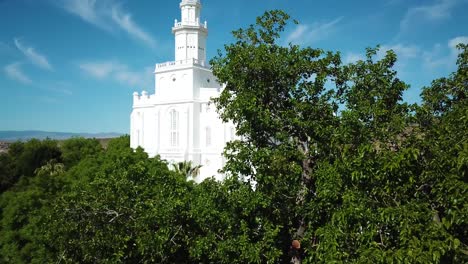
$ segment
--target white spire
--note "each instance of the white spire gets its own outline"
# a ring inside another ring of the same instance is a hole
[[[190,59],[194,59],[202,61],[206,61],[206,39],[208,31],[207,30],[207,22],[201,23],[200,16],[202,6],[199,0],[182,0],[180,4],[181,14],[181,22],[176,21],[172,30],[175,36],[175,60],[178,61]]]

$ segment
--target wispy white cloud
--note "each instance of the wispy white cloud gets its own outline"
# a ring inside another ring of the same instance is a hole
[[[446,67],[446,68],[454,66],[458,55],[459,51],[456,47],[460,43],[464,44],[468,44],[468,36],[461,36],[450,39],[447,43],[447,47],[450,52],[444,52],[444,48],[441,44],[437,44],[429,51],[425,51],[422,56],[423,60],[423,64],[425,68],[432,69],[442,67]]]
[[[40,87],[41,89],[46,90],[50,92],[52,92],[56,95],[58,94],[67,96],[71,96],[73,93],[71,89],[72,89],[72,84],[68,82],[64,81],[53,81],[45,84]]]
[[[376,59],[379,60],[383,58],[389,50],[393,50],[397,56],[399,66],[401,66],[401,63],[406,61],[410,59],[419,59],[423,52],[421,48],[415,45],[407,45],[400,43],[390,45],[381,45],[376,55]],[[359,60],[365,60],[366,58],[364,54],[352,52],[348,52],[342,61],[345,63],[353,63]]]
[[[406,64],[421,60],[422,50],[418,46],[414,45],[407,45],[400,43],[390,45],[381,45],[374,59],[379,60],[383,59],[386,54],[389,50],[393,50],[397,56],[398,60],[393,67],[396,71],[400,73],[400,76],[405,74],[407,71]],[[366,58],[365,54],[363,53],[347,52],[342,61],[346,64],[350,63],[354,63],[360,60],[365,60]]]
[[[287,37],[286,40],[288,43],[291,42],[295,42],[304,38],[304,35],[308,29],[309,26],[303,24],[299,24]]]
[[[308,44],[319,41],[328,37],[336,31],[336,27],[343,18],[344,17],[339,17],[329,22],[319,23],[318,22],[311,24],[301,24],[297,25],[295,29],[286,37],[286,43],[303,44]]]
[[[423,66],[428,69],[433,69],[437,68],[441,66],[448,66],[449,64],[449,56],[443,55],[443,48],[441,44],[435,44],[433,48],[431,50],[425,51],[424,52],[422,56],[423,56]]]
[[[106,21],[106,20],[101,17],[99,10],[101,9],[100,5],[101,1],[97,4],[97,0],[64,0],[58,2],[65,10],[79,17],[85,21],[98,27],[107,30],[111,30],[110,25]],[[108,1],[103,1],[106,2]]]
[[[79,17],[83,20],[101,29],[111,32],[115,29],[119,29],[127,33],[131,37],[153,48],[155,47],[156,43],[155,39],[132,19],[132,15],[124,10],[122,8],[120,3],[115,0],[60,0],[58,2],[61,7],[70,13]]]
[[[343,61],[345,64],[354,63],[360,60],[365,60],[365,56],[361,54],[352,52],[350,52],[346,54]]]
[[[86,74],[95,78],[103,80],[109,79],[120,83],[125,85],[134,86],[145,86],[150,85],[150,81],[152,76],[151,71],[149,67],[143,70],[139,71],[132,70],[126,65],[116,61],[94,61],[90,62],[85,62],[78,65],[81,70]]]
[[[26,58],[34,64],[43,69],[52,71],[53,69],[51,65],[45,56],[37,52],[33,47],[29,47],[22,43],[19,39],[15,38],[14,41],[15,45],[26,57]]]
[[[435,0],[431,4],[427,4],[409,8],[403,18],[400,22],[400,32],[408,30],[415,21],[425,21],[423,22],[432,21],[438,21],[450,18],[453,10],[462,0]]]
[[[148,72],[148,67],[143,70],[138,72],[139,71],[132,71],[127,69],[118,71],[114,74],[115,79],[119,81],[120,83],[124,83],[128,84],[132,86],[149,86],[152,75],[151,72]]]
[[[413,45],[406,45],[399,43],[398,44],[390,45],[382,45],[379,50],[377,54],[378,59],[379,58],[383,58],[387,51],[392,50],[395,52],[399,60],[404,60],[418,57],[421,53],[421,49],[417,46]]]
[[[123,12],[117,5],[112,8],[112,18],[115,23],[121,28],[126,31],[129,35],[145,43],[151,47],[155,47],[155,40],[146,32],[135,23],[132,19],[131,14]]]
[[[468,36],[458,36],[460,37],[456,37],[450,40],[449,39],[448,45],[451,50],[452,53],[457,54],[460,52],[457,47],[458,44],[468,44]]]
[[[79,65],[80,69],[92,76],[99,79],[107,78],[111,73],[119,70],[122,68],[121,64],[114,62],[109,61],[106,61],[102,62],[88,62],[82,63]]]
[[[15,62],[4,67],[4,71],[6,75],[10,78],[23,84],[31,84],[32,82],[30,78],[22,71],[21,67],[22,63],[20,62]]]

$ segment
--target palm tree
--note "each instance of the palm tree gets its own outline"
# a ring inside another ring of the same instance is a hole
[[[200,173],[200,169],[202,166],[203,165],[199,165],[193,166],[193,165],[192,161],[182,161],[184,162],[180,162],[173,164],[172,165],[175,171],[186,176],[187,179],[191,177],[193,178],[197,177]]]

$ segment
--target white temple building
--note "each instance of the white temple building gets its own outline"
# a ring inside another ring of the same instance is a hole
[[[218,180],[224,177],[217,172],[224,166],[224,160],[222,152],[226,142],[233,140],[235,136],[234,125],[221,122],[216,112],[214,105],[209,103],[211,98],[219,96],[222,86],[216,80],[206,60],[206,41],[208,33],[207,22],[200,23],[200,17],[201,5],[200,0],[184,0],[180,3],[181,15],[181,22],[175,21],[172,31],[175,37],[175,61],[156,64],[155,71],[155,94],[149,94],[145,90],[139,95],[136,91],[133,95],[133,110],[131,114],[130,143],[132,148],[142,147],[151,157],[159,155],[164,159],[172,163],[183,161],[192,161],[194,165],[202,165],[200,174],[195,180],[199,182],[208,177],[215,176]]]

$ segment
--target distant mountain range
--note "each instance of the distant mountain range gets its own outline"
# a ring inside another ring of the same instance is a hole
[[[32,130],[28,131],[0,131],[0,140],[5,141],[28,140],[34,138],[39,139],[43,139],[47,138],[61,140],[70,138],[74,137],[95,138],[114,138],[120,136],[124,134],[116,133],[77,133],[57,132],[37,131]]]

